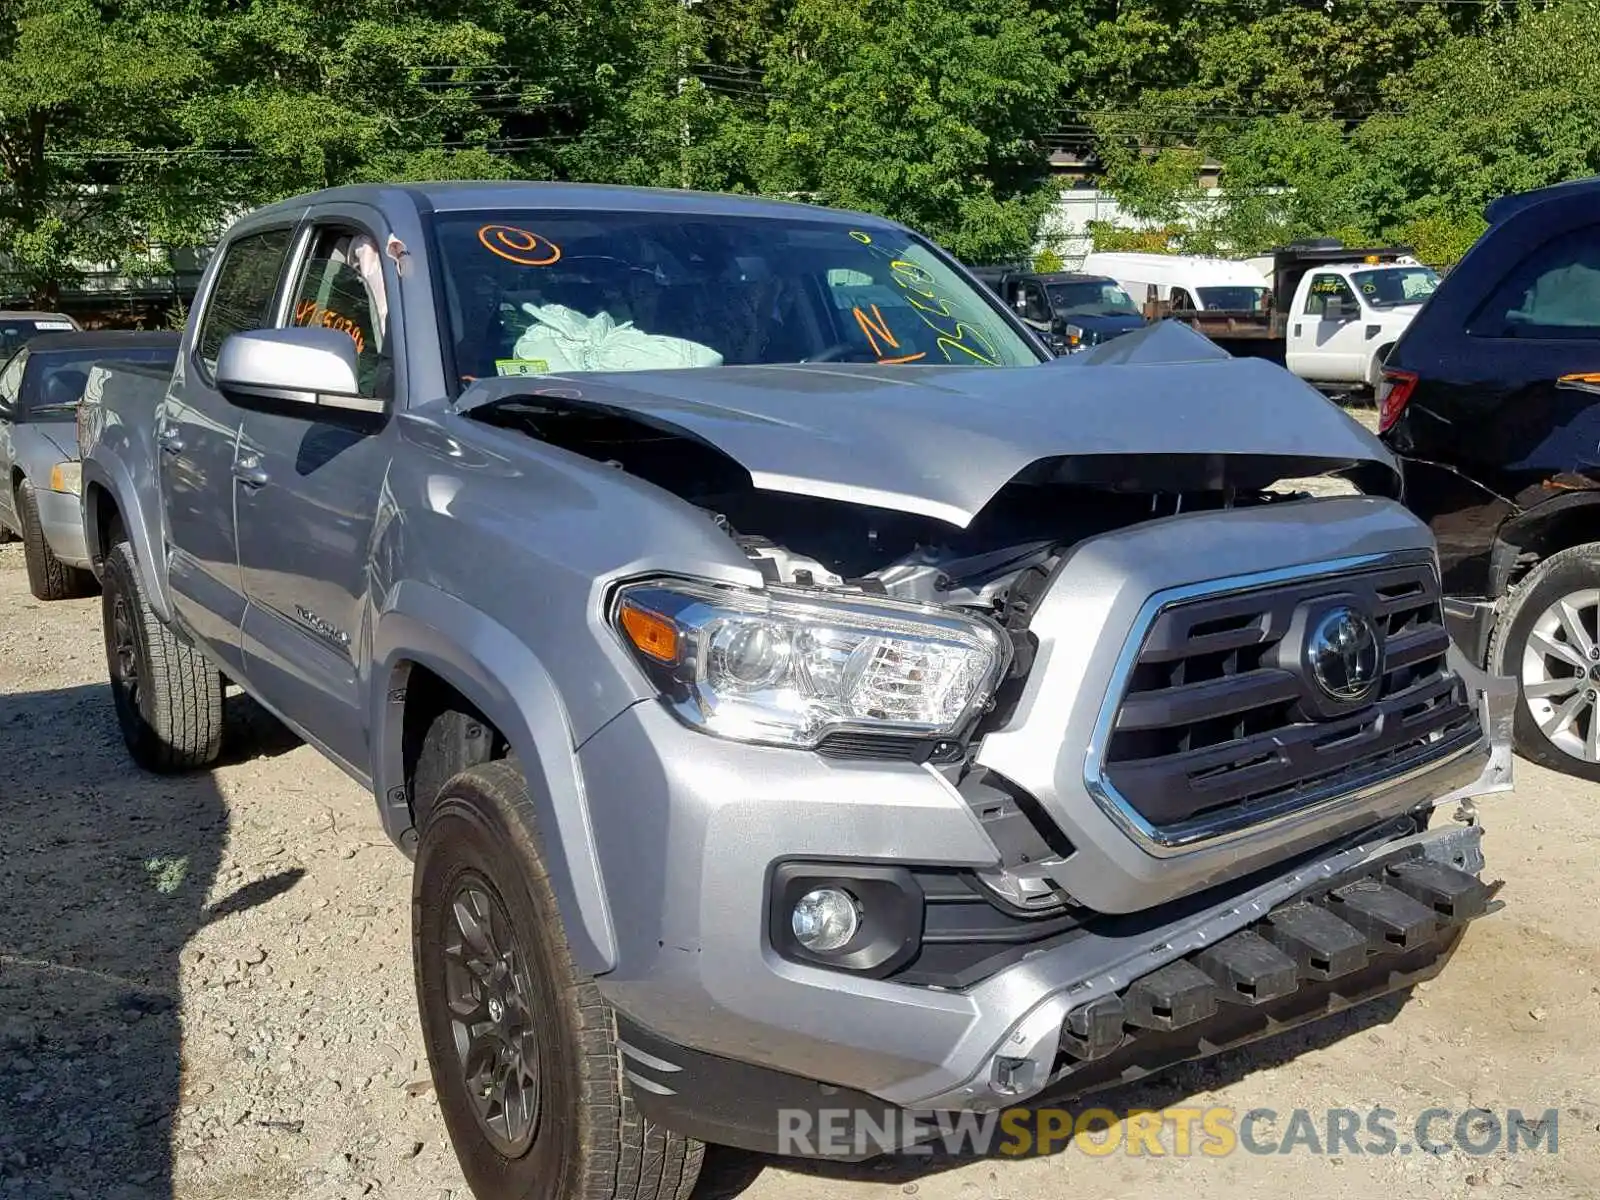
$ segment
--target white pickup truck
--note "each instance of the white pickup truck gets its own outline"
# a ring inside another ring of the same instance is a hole
[[[1354,250],[1335,244],[1318,243],[1285,247],[1236,267],[1258,270],[1269,289],[1265,301],[1229,309],[1209,303],[1195,308],[1184,304],[1185,294],[1175,287],[1166,298],[1151,298],[1146,305],[1147,317],[1176,319],[1190,325],[1238,357],[1262,357],[1283,364],[1295,375],[1325,388],[1352,390],[1375,388],[1388,353],[1438,284],[1438,275],[1401,248]],[[1145,300],[1144,291],[1135,291],[1135,300]]]

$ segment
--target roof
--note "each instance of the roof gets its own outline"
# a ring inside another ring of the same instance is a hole
[[[1032,277],[1036,278],[1046,283],[1113,282],[1110,277],[1103,274],[1065,271],[1042,273],[1031,273]]]
[[[55,350],[84,349],[114,351],[119,348],[133,346],[150,347],[169,346],[176,349],[182,336],[178,332],[153,331],[103,330],[99,331],[66,332],[46,334],[30,339],[27,344],[35,352]]]
[[[254,215],[303,208],[312,203],[349,202],[382,207],[385,198],[408,197],[419,209],[443,212],[529,208],[689,213],[703,215],[764,217],[866,223],[881,227],[897,225],[885,218],[786,200],[711,192],[545,181],[464,181],[382,185],[358,185],[299,195],[257,211]]]
[[[45,321],[69,321],[73,319],[66,314],[62,313],[22,310],[5,310],[0,312],[0,321],[24,320]]]
[[[1517,213],[1544,202],[1578,197],[1592,202],[1600,198],[1600,175],[1553,185],[1523,193],[1503,196],[1489,204],[1485,210],[1485,219],[1490,225],[1498,224]]]

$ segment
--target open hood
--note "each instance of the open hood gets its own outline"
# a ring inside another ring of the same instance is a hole
[[[1116,338],[1116,361],[1055,369],[814,364],[504,378],[476,382],[454,405],[458,413],[518,400],[550,408],[595,408],[707,443],[747,470],[755,487],[924,514],[965,528],[999,490],[1030,468],[1088,484],[1162,491],[1264,487],[1278,480],[1358,466],[1399,480],[1395,461],[1378,440],[1326,398],[1280,368],[1258,360],[1212,359],[1183,340],[1176,361],[1144,361],[1139,344],[1161,326]]]

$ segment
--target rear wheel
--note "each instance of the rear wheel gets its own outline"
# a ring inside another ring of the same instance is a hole
[[[1553,770],[1600,782],[1600,544],[1585,544],[1555,554],[1535,568],[1512,595],[1498,621],[1491,641],[1489,661],[1492,670],[1517,678],[1520,692],[1514,727],[1516,749],[1527,758]]]
[[[44,535],[33,485],[25,480],[16,487],[15,502],[31,594],[37,599],[47,601],[80,597],[92,594],[95,580],[90,572],[67,565],[57,558]]]
[[[647,1121],[637,1110],[623,1076],[614,1013],[590,980],[573,963],[540,851],[524,822],[530,801],[520,771],[505,759],[464,770],[445,784],[423,822],[413,875],[414,966],[425,1042],[441,1111],[468,1185],[481,1200],[687,1200],[699,1173],[704,1146]]]
[[[225,690],[222,677],[195,649],[179,641],[150,608],[129,543],[119,541],[106,555],[103,571],[102,615],[109,673],[117,719],[126,744],[135,762],[148,770],[165,773],[194,769],[212,764],[221,752]]]

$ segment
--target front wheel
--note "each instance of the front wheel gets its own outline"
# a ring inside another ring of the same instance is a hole
[[[106,555],[103,572],[102,616],[108,666],[117,721],[134,762],[148,770],[167,773],[209,766],[220,754],[223,730],[224,694],[222,676],[192,647],[178,640],[151,610],[130,544],[120,541]]]
[[[15,505],[31,594],[38,600],[51,601],[92,595],[94,580],[90,572],[66,564],[57,557],[44,534],[36,495],[30,482],[24,481],[18,486],[15,496]]]
[[[523,818],[529,807],[526,784],[510,761],[499,760],[465,770],[445,783],[422,823],[412,890],[414,968],[425,1043],[442,1114],[466,1180],[478,1200],[687,1200],[699,1172],[704,1146],[642,1118],[623,1079],[614,1012],[572,961],[554,894],[537,845]]]
[[[1515,676],[1520,687],[1514,727],[1516,749],[1526,758],[1550,769],[1600,782],[1600,544],[1586,544],[1557,553],[1536,567],[1513,593],[1498,620],[1490,645],[1489,666],[1497,673]]]

